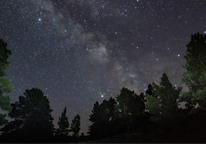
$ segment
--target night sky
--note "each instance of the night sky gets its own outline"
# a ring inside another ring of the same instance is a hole
[[[158,83],[163,73],[166,72],[173,85],[182,86],[180,78],[184,70],[182,66],[185,62],[184,57],[186,50],[186,45],[190,40],[190,35],[198,32],[202,33],[206,33],[206,0],[0,0],[0,38],[6,42],[12,53],[9,59],[10,65],[7,71],[7,76],[15,88],[11,94],[13,102],[27,89],[36,88],[40,88],[47,96],[50,102],[55,125],[65,106],[67,107],[67,114],[70,123],[76,114],[81,115],[81,132],[86,132],[90,124],[89,119],[93,105],[96,101],[102,102],[103,99],[115,98],[119,94],[122,87],[126,87],[134,91],[138,94],[145,91],[148,84],[154,82]]]

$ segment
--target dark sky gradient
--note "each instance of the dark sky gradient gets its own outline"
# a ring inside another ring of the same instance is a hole
[[[158,83],[163,72],[166,72],[173,84],[178,86],[182,86],[180,77],[184,70],[182,66],[185,62],[183,56],[186,51],[186,44],[190,41],[190,35],[198,32],[202,33],[206,32],[206,0],[0,0],[0,38],[8,43],[8,47],[12,52],[10,59],[10,67],[7,71],[7,75],[14,86],[14,90],[11,94],[13,101],[17,100],[18,96],[23,94],[26,89],[30,89],[34,87],[40,88],[49,98],[51,107],[54,110],[52,114],[55,119],[55,125],[65,105],[68,110],[67,114],[70,122],[76,114],[80,114],[82,131],[86,132],[90,124],[89,117],[95,101],[101,101],[110,97],[116,97],[120,92],[119,90],[124,86],[138,93],[144,92],[148,84],[154,82]]]

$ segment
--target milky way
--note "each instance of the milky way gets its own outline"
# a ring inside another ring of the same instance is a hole
[[[67,114],[70,122],[76,114],[80,114],[81,118],[81,122],[82,132],[86,132],[90,124],[89,119],[93,105],[96,101],[101,101],[110,97],[115,97],[119,94],[122,87],[126,87],[133,90],[137,93],[144,92],[148,84],[154,82],[158,83],[162,74],[166,72],[174,85],[182,86],[180,78],[184,70],[182,66],[185,62],[183,57],[186,51],[186,44],[189,42],[191,34],[199,32],[204,34],[206,30],[206,1],[202,0],[95,0],[0,0],[0,38],[8,43],[8,47],[12,52],[10,59],[10,66],[6,73],[14,86],[14,90],[11,94],[13,101],[17,100],[18,96],[23,94],[26,89],[30,89],[34,87],[40,88],[48,98],[53,111],[54,123],[55,125],[65,105],[68,110]]]

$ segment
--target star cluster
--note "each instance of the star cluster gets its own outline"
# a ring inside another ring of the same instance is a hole
[[[86,132],[90,123],[88,119],[95,101],[101,101],[110,97],[116,97],[123,86],[133,90],[137,93],[144,92],[148,84],[154,82],[159,82],[162,73],[166,72],[174,85],[182,86],[180,78],[184,70],[182,66],[185,62],[183,57],[186,51],[186,45],[190,39],[190,35],[197,32],[206,33],[206,17],[205,13],[206,9],[206,1],[200,0],[172,0],[168,1],[164,0],[17,0],[4,0],[0,2],[0,38],[8,43],[8,47],[12,52],[10,59],[10,66],[6,73],[14,86],[14,90],[11,94],[13,101],[17,100],[18,96],[23,94],[24,90],[36,87],[41,89],[47,95],[53,110],[54,123],[56,123],[65,105],[68,110],[67,114],[70,121],[78,113],[81,117],[81,127],[83,132]]]

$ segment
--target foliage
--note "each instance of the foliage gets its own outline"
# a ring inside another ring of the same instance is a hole
[[[51,110],[49,105],[49,101],[42,91],[41,90],[36,88],[32,88],[31,90],[26,90],[24,94],[24,96],[19,96],[19,101],[12,104],[12,110],[9,114],[9,117],[13,120],[7,124],[9,125],[7,125],[0,130],[3,131],[3,134],[15,134],[28,137],[39,137],[37,138],[51,136],[53,135],[53,125],[52,123],[53,119],[51,115],[52,110]]]
[[[156,116],[159,116],[161,111],[160,103],[161,103],[159,99],[156,98],[151,95],[146,95],[146,99],[147,101],[145,105],[146,106],[146,110],[149,110],[149,113]]]
[[[60,135],[67,136],[69,132],[69,128],[68,130],[69,126],[69,124],[68,117],[66,115],[66,110],[67,112],[66,108],[67,107],[65,107],[61,115],[61,117],[59,117],[59,121],[57,123],[59,127],[57,130],[57,131],[56,135]]]
[[[7,43],[5,43],[1,38],[0,40],[0,76],[4,76],[5,74],[5,72],[4,72],[9,65],[8,59],[11,54],[11,51],[7,49]]]
[[[184,57],[186,60],[186,64],[184,65],[185,71],[182,76],[182,80],[189,88],[189,92],[187,92],[183,93],[181,97],[182,101],[188,101],[186,102],[191,103],[198,102],[198,103],[200,106],[205,107],[206,97],[206,58],[205,60],[206,54],[206,35],[200,34],[198,33],[191,36],[191,40],[187,45],[187,49],[186,54]]]
[[[149,95],[153,96],[154,97],[152,90],[152,85],[150,84],[149,83],[148,88],[146,91],[146,94]]]
[[[140,128],[144,126],[144,123],[146,123],[148,118],[145,112],[145,103],[144,105],[145,97],[143,93],[142,93],[138,95],[135,92],[123,87],[120,94],[116,98],[117,105],[116,103],[116,115],[119,121],[122,121],[118,124],[121,125],[118,127],[122,126],[122,130],[118,130],[123,132],[128,131],[126,132],[134,131],[138,131],[138,128],[140,131]]]
[[[122,88],[120,95],[117,96],[116,99],[110,98],[109,100],[105,100],[100,104],[97,102],[95,103],[89,120],[93,123],[92,124],[89,128],[89,134],[94,137],[101,137],[110,136],[114,134],[117,134],[124,133],[127,131],[132,131],[140,128],[143,123],[143,121],[146,121],[145,109],[144,100],[144,94],[142,93],[138,95],[126,88]]]
[[[119,94],[116,98],[117,103],[116,107],[117,105],[117,111],[118,109],[119,116],[123,116],[132,115],[139,116],[143,114],[144,114],[145,105],[144,104],[144,96],[145,95],[141,94],[138,96],[134,91],[130,91],[129,89],[123,87],[121,91],[120,96]]]
[[[152,85],[152,90],[153,96],[147,94],[146,98],[147,100],[146,105],[146,109],[149,110],[150,113],[155,115],[156,116],[155,119],[161,118],[162,116],[167,117],[174,117],[178,108],[177,102],[178,100],[181,89],[179,86],[179,88],[175,88],[171,83],[168,78],[166,74],[164,73],[161,78],[160,86],[154,83]]]
[[[70,131],[73,132],[73,136],[78,136],[78,134],[80,130],[80,116],[77,114],[72,121],[71,128],[70,126]]]
[[[91,136],[98,137],[102,137],[109,134],[113,133],[113,121],[115,118],[114,114],[115,112],[115,106],[114,106],[116,102],[115,101],[113,98],[110,98],[109,101],[105,100],[100,104],[100,106],[98,102],[95,103],[93,108],[92,113],[89,120],[93,123],[91,124],[93,125],[89,126],[89,132],[88,132]]]
[[[11,51],[7,49],[7,45],[1,38],[0,40],[0,108],[5,111],[11,111],[11,106],[10,104],[11,100],[9,96],[8,95],[9,92],[11,92],[13,88],[11,84],[6,77],[5,72],[6,68],[8,68],[9,64],[8,59],[11,54]],[[0,117],[0,127],[8,122],[6,119],[6,114],[2,114],[1,112]]]

